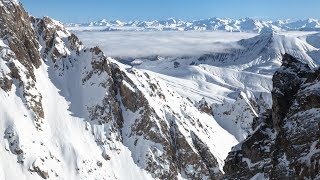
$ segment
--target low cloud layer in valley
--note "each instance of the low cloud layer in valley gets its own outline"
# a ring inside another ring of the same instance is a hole
[[[242,48],[235,43],[235,42],[241,39],[255,36],[257,34],[251,33],[241,33],[219,32],[146,32],[94,32],[87,31],[83,32],[75,32],[85,44],[87,47],[98,46],[109,56],[118,57],[141,57],[153,55],[172,56],[198,55],[210,52],[224,52],[230,48]]]

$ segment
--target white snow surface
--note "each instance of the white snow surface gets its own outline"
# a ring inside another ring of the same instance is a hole
[[[180,115],[181,119],[175,118],[173,115],[171,118],[175,119],[176,123],[186,124],[179,129],[187,139],[190,144],[192,144],[192,140],[189,134],[190,130],[198,136],[207,144],[210,150],[217,159],[218,161],[220,170],[223,171],[222,168],[224,164],[224,159],[226,158],[231,147],[235,145],[238,141],[229,133],[220,126],[213,117],[207,114],[201,112],[189,101],[181,96],[169,87],[167,85],[164,81],[157,79],[152,80],[151,82],[158,84],[161,91],[166,99],[165,101],[152,96],[148,96],[149,92],[147,88],[146,90],[148,80],[143,78],[143,71],[138,70],[134,69],[136,75],[133,75],[130,73],[127,74],[130,78],[139,88],[145,95],[149,102],[151,107],[153,107],[157,114],[167,119],[170,115],[164,107],[168,107],[172,108],[173,112]],[[110,61],[118,64],[123,71],[130,69],[130,66],[124,65],[116,61],[117,60],[110,59]],[[205,128],[203,130],[192,122],[191,119],[198,119]],[[134,120],[132,112],[128,112],[127,118]],[[157,77],[153,73],[149,71],[144,71],[151,75],[152,79]],[[129,83],[125,83],[126,86],[131,86],[127,84]],[[134,88],[130,87],[128,88],[131,90]],[[184,118],[182,118],[186,115],[184,114],[188,115]],[[130,127],[129,123],[127,127]],[[221,138],[214,138],[219,137]]]
[[[132,82],[123,81],[123,84],[132,92],[141,91],[159,118],[165,120],[174,119],[184,138],[194,148],[189,132],[193,132],[202,140],[217,159],[221,171],[225,160],[232,146],[243,140],[251,131],[252,119],[271,106],[272,74],[281,66],[281,54],[289,53],[315,67],[319,64],[319,51],[316,42],[308,40],[316,38],[314,34],[263,33],[259,35],[251,33],[193,32],[125,32],[79,32],[80,39],[90,46],[99,45],[110,56],[122,58],[120,62],[113,58],[108,58],[109,62],[116,63]],[[12,91],[6,92],[0,89],[0,131],[4,136],[0,141],[0,161],[6,163],[0,163],[0,179],[42,179],[35,171],[39,169],[49,175],[50,179],[131,179],[135,177],[142,179],[153,179],[152,175],[144,169],[148,166],[145,156],[154,149],[160,156],[163,152],[162,145],[145,139],[141,136],[131,136],[133,123],[140,115],[122,107],[125,121],[122,130],[123,142],[117,141],[114,133],[110,133],[110,124],[90,123],[88,109],[102,102],[108,91],[101,84],[111,77],[106,73],[96,73],[85,83],[81,80],[91,69],[91,60],[97,57],[80,47],[81,56],[77,56],[75,51],[71,50],[66,40],[71,33],[56,32],[55,47],[59,53],[69,58],[55,64],[49,59],[45,59],[40,67],[34,72],[37,79],[34,89],[29,90],[31,94],[41,94],[44,117],[40,131],[35,128],[34,113],[27,108],[23,100],[18,83],[14,79]],[[12,56],[7,56],[12,53],[4,41],[0,40],[1,51],[0,56],[0,79],[7,77],[10,70],[4,58],[10,57],[22,73],[27,70]],[[212,115],[200,112],[195,105],[203,98],[212,106]],[[149,82],[153,82],[164,96],[165,100],[157,96],[152,96]],[[69,65],[73,62],[68,70],[55,69],[55,65]],[[108,48],[119,43],[118,50]],[[21,77],[23,82],[29,82],[25,75]],[[264,175],[259,173],[255,178],[259,179]],[[153,119],[157,127],[160,121]],[[102,157],[107,154],[111,160]],[[123,22],[113,22],[118,24],[123,26]],[[99,142],[108,142],[100,146]],[[54,22],[58,27],[61,23]],[[179,178],[185,178],[182,173]],[[42,41],[41,48],[45,46]],[[145,72],[151,76],[146,77]],[[192,122],[197,119],[199,123]],[[128,52],[133,47],[137,48]],[[134,145],[137,139],[138,145]],[[164,163],[164,169],[168,168]]]
[[[96,138],[104,133],[104,127],[96,125],[90,126],[90,130],[86,130],[88,126],[87,122],[73,111],[75,109],[81,112],[84,108],[80,102],[77,107],[72,107],[69,100],[74,101],[73,98],[82,98],[77,102],[85,101],[88,106],[94,99],[87,100],[88,94],[95,93],[97,98],[105,93],[95,89],[96,93],[91,89],[87,92],[80,89],[87,89],[80,86],[78,70],[84,65],[90,64],[88,57],[84,56],[81,60],[82,64],[78,64],[74,71],[69,72],[67,76],[63,77],[56,76],[55,72],[51,70],[47,64],[43,63],[40,68],[35,70],[35,75],[37,79],[36,89],[42,94],[42,103],[45,116],[41,131],[37,130],[34,124],[33,115],[21,99],[17,94],[18,90],[14,84],[12,91],[7,92],[0,90],[0,132],[11,135],[5,139],[0,137],[0,145],[5,148],[0,148],[0,161],[6,163],[0,163],[0,179],[42,179],[35,171],[36,167],[49,174],[50,179],[130,179],[133,177],[139,177],[142,179],[152,179],[151,175],[137,166],[131,157],[132,152],[127,147],[119,145],[119,151],[108,151],[108,154],[111,158],[108,162],[101,156],[102,152],[101,147],[97,145]],[[14,150],[10,148],[22,149],[23,153],[17,156],[13,154]],[[0,62],[5,62],[2,57],[11,50],[1,52]],[[58,81],[61,85],[59,90],[55,85]],[[22,165],[16,161],[24,161]],[[101,161],[101,167],[96,164]],[[1,69],[6,64],[0,65]],[[68,95],[63,93],[74,93]],[[9,145],[11,142],[13,146]]]
[[[23,96],[22,88],[15,79],[11,90],[7,92],[0,90],[0,132],[4,133],[4,138],[0,138],[0,155],[0,162],[9,162],[0,164],[1,179],[41,179],[40,172],[52,179],[131,179],[135,177],[142,179],[153,179],[152,175],[144,169],[148,167],[147,158],[149,154],[161,156],[164,152],[161,144],[145,139],[141,136],[133,135],[132,125],[140,115],[138,112],[134,113],[122,106],[124,122],[121,132],[123,136],[123,142],[118,141],[116,135],[111,129],[111,122],[102,124],[92,121],[88,110],[101,103],[108,92],[108,88],[101,85],[111,77],[105,72],[95,73],[83,83],[83,79],[92,69],[91,61],[98,60],[102,53],[97,55],[80,45],[79,56],[75,50],[69,47],[68,37],[70,33],[62,31],[57,33],[54,42],[54,47],[63,56],[54,63],[51,59],[42,59],[42,65],[34,71],[36,79],[35,87],[29,90],[32,95],[41,95],[44,118],[39,120],[40,130],[35,125],[35,114],[28,107]],[[129,70],[130,66],[119,63],[110,57],[107,61],[117,63],[122,71],[129,77],[132,82],[122,82],[131,91],[141,90],[145,97],[157,116],[167,124],[169,120],[175,122],[183,137],[190,146],[196,152],[190,132],[198,136],[208,147],[211,153],[217,158],[218,168],[222,171],[224,161],[232,147],[238,143],[234,136],[221,127],[213,117],[205,113],[200,112],[192,102],[179,94],[163,81],[158,79],[152,73],[147,77],[143,70],[133,69]],[[24,73],[26,69],[15,57],[1,39],[0,70],[1,68],[0,79],[7,77],[10,70],[6,62],[13,61],[19,69],[22,82],[27,83],[29,80]],[[165,98],[152,95],[152,91],[150,87],[150,82],[154,83]],[[47,46],[44,42],[40,41],[40,53]],[[155,118],[149,117],[158,127],[161,122]],[[190,165],[186,171],[191,174],[194,166]],[[55,25],[60,26],[58,22],[54,21],[50,29]],[[170,170],[164,161],[164,170]],[[179,178],[186,179],[183,173]],[[110,159],[106,160],[106,154]],[[157,153],[153,154],[155,149]]]
[[[1,147],[0,152],[0,160],[7,163],[1,163],[4,179],[43,179],[35,173],[30,174],[28,168],[35,160],[42,165],[41,169],[47,171],[52,179],[86,179],[90,177],[97,179],[111,179],[115,178],[115,174],[118,179],[129,179],[133,177],[140,177],[144,179],[152,178],[146,172],[136,166],[131,157],[131,152],[125,147],[121,147],[121,152],[109,154],[112,158],[108,163],[102,158],[100,147],[96,145],[95,139],[89,131],[85,130],[86,124],[84,120],[73,116],[70,112],[66,111],[69,107],[68,102],[59,94],[59,90],[52,84],[45,66],[43,66],[37,71],[38,83],[38,87],[43,96],[43,105],[46,117],[45,127],[43,131],[37,131],[34,126],[27,109],[25,107],[19,98],[14,95],[14,91],[8,94],[1,92],[1,98],[0,107],[2,112],[0,118],[5,121],[1,121],[1,132],[5,131],[4,127],[12,126],[16,132],[19,132],[18,136],[21,148],[26,152],[24,162],[29,165],[23,169],[16,161],[16,157]],[[73,167],[78,167],[80,172],[78,174]],[[102,162],[102,167],[97,166],[98,161]],[[21,107],[13,109],[5,107]],[[48,159],[44,163],[40,159]],[[0,144],[6,143],[1,139]],[[93,127],[98,131],[100,127]],[[100,168],[98,171],[92,170]],[[60,177],[55,177],[56,173]],[[11,168],[14,172],[10,171]]]
[[[140,21],[136,21],[124,22],[117,20],[109,21],[105,19],[99,21],[95,21],[84,23],[65,23],[69,30],[80,31],[214,31],[237,32],[247,32],[284,31],[320,31],[320,24],[319,20],[310,18],[303,20],[279,20],[275,21],[267,20],[259,20],[251,18],[234,19],[226,18],[221,18],[213,17],[215,18],[201,19],[202,20],[185,21],[178,19],[171,18],[164,20]]]
[[[252,132],[252,119],[262,113],[271,106],[272,75],[282,64],[281,60],[284,53],[289,53],[306,62],[312,67],[318,66],[320,62],[319,50],[316,41],[319,36],[316,32],[296,31],[273,33],[266,32],[261,34],[249,33],[209,32],[198,32],[195,31],[191,32],[75,32],[86,44],[99,46],[105,51],[108,56],[121,57],[120,61],[134,66],[134,67],[153,75],[165,82],[167,86],[173,89],[182,96],[190,99],[194,102],[199,102],[203,97],[213,108],[213,114],[215,118],[221,126],[236,137],[238,141],[244,140],[249,133]],[[201,61],[198,59],[204,54],[209,54]],[[239,94],[244,94],[243,98],[239,98]]]

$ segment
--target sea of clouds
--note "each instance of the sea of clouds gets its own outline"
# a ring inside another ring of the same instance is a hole
[[[241,48],[236,42],[236,41],[258,35],[253,33],[247,33],[213,32],[200,32],[196,31],[184,32],[161,31],[149,32],[134,32],[130,31],[126,32],[121,31],[111,32],[87,31],[81,32],[74,32],[84,43],[88,47],[99,46],[104,51],[107,56],[124,58],[127,57],[143,57],[155,55],[166,56],[185,56],[200,55],[212,52],[224,52],[231,48]]]

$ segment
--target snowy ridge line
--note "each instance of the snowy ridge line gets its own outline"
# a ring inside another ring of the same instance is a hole
[[[319,20],[310,18],[305,20],[295,20],[297,21],[283,20],[272,21],[256,20],[251,18],[235,19],[225,18],[221,18],[213,17],[215,18],[201,19],[202,20],[184,21],[179,19],[171,18],[164,20],[140,21],[137,20],[135,21],[124,22],[119,20],[109,20],[103,19],[99,21],[95,21],[82,23],[65,23],[65,25],[69,30],[82,31],[190,31],[194,30],[199,31],[215,31],[238,32],[260,32],[272,30],[275,31],[320,31],[320,24]]]

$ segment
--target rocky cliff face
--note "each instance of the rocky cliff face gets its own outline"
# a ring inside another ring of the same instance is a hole
[[[35,179],[125,179],[136,177],[143,179],[157,178],[162,179],[216,179],[222,176],[223,161],[230,147],[237,143],[233,136],[221,128],[210,114],[208,105],[198,107],[169,88],[165,84],[146,73],[126,66],[106,57],[98,47],[90,48],[85,48],[79,39],[73,34],[69,32],[59,23],[47,17],[41,19],[30,17],[16,1],[10,0],[0,0],[0,48],[1,52],[0,63],[0,131],[3,135],[0,142],[5,148],[0,150],[0,160],[8,165],[0,164],[0,179],[15,179],[20,178]]]
[[[0,1],[0,21],[1,55],[3,58],[3,63],[1,63],[0,80],[0,86],[3,90],[7,91],[11,90],[13,84],[15,84],[17,88],[17,92],[28,108],[32,110],[35,122],[38,127],[44,117],[41,100],[42,100],[42,96],[35,86],[36,80],[34,73],[34,69],[39,67],[41,64],[39,49],[39,44],[31,24],[29,16],[22,7],[15,1]]]
[[[258,178],[283,179],[320,179],[319,168],[320,153],[319,146],[319,134],[320,130],[319,123],[320,118],[319,114],[320,110],[320,84],[319,79],[320,73],[319,68],[312,69],[307,65],[286,53],[283,57],[283,64],[273,77],[273,89],[272,94],[273,104],[272,109],[259,118],[256,118],[253,124],[254,130],[253,134],[237,146],[233,148],[233,151],[229,153],[224,169],[226,173],[224,179],[248,179],[253,177]]]

